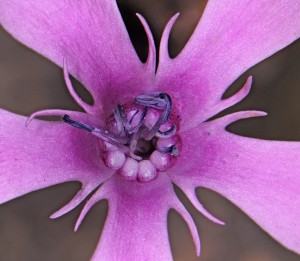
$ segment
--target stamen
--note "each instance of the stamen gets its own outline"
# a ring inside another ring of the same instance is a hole
[[[178,125],[173,124],[173,120],[169,120],[171,114],[172,104],[169,94],[156,92],[151,94],[143,95],[136,97],[134,106],[123,107],[119,102],[113,111],[114,119],[113,123],[110,115],[108,124],[110,132],[107,130],[89,125],[85,123],[72,119],[69,115],[65,114],[63,117],[64,122],[74,127],[88,131],[102,140],[101,144],[101,155],[105,165],[111,169],[116,170],[127,180],[135,180],[139,182],[148,182],[155,179],[158,175],[158,171],[164,171],[169,168],[174,160],[171,156],[175,157],[179,155],[179,148],[181,148],[181,144],[179,136],[175,134]]]
[[[123,148],[123,152],[128,151],[128,147],[124,145],[126,144],[126,139],[117,136],[105,130],[103,130],[99,128],[94,128],[96,129],[92,131],[92,135],[93,134],[98,137],[107,142],[108,142],[113,145],[116,146],[121,149],[122,148]]]
[[[136,156],[134,152],[136,151],[138,142],[138,139],[140,135],[141,131],[139,128],[138,131],[133,134],[131,138],[129,148],[130,146],[130,156],[135,159],[139,161],[142,160],[142,157],[137,155]]]
[[[162,99],[160,95],[163,93],[155,93],[151,95],[141,95],[135,98],[135,103],[146,107],[150,107],[160,109],[164,109],[166,105],[166,103],[163,97]]]
[[[139,110],[136,110],[129,121],[129,124],[133,124],[132,123],[135,117],[139,112]]]
[[[131,149],[130,154],[131,158],[136,159],[134,160],[141,161],[142,159],[142,157],[140,156],[138,156],[135,154],[134,153]]]
[[[72,126],[77,128],[86,130],[90,132],[92,132],[96,129],[93,127],[78,121],[72,120],[69,115],[64,115],[63,118],[64,122],[66,122],[66,123],[71,125]]]
[[[69,115],[64,115],[63,119],[64,121],[72,126],[77,128],[86,130],[90,132],[104,141],[105,141],[117,147],[122,151],[125,153],[125,152],[129,152],[129,148],[123,144],[126,144],[126,140],[123,139],[105,130],[103,130],[99,128],[93,127],[82,122],[71,119]]]
[[[119,110],[115,109],[113,111],[114,116],[117,126],[117,131],[118,135],[121,135],[123,130],[123,126]]]
[[[169,119],[169,117],[171,110],[172,105],[172,101],[170,97],[167,93],[154,93],[151,95],[141,95],[137,97],[136,96],[135,103],[143,106],[150,107],[158,109],[162,109],[167,112],[165,116],[164,123]]]
[[[145,106],[164,110],[163,112],[153,127],[149,130],[144,133],[143,134],[144,139],[147,140],[151,140],[156,134],[158,132],[161,125],[168,121],[171,111],[172,106],[172,102],[170,97],[168,94],[164,93],[155,93],[152,95],[141,95],[137,97],[136,96],[135,103]]]
[[[163,132],[159,130],[158,131],[155,136],[157,137],[164,138],[170,137],[174,134],[176,133],[176,127],[173,123],[172,126],[169,130]]]
[[[137,126],[133,128],[129,131],[130,134],[134,134],[135,133],[139,130],[142,125],[146,115],[148,111],[148,107],[146,107],[143,111],[140,117],[140,120]],[[133,120],[133,117],[132,118]]]
[[[117,109],[118,113],[120,116],[121,122],[123,126],[124,132],[128,142],[128,144],[130,140],[130,136],[128,131],[130,128],[129,122],[128,121],[124,110],[122,106],[120,105],[122,104],[117,103]]]
[[[163,153],[167,153],[170,154],[175,157],[179,155],[179,151],[177,147],[178,146],[172,145],[168,147],[158,147],[157,150]]]

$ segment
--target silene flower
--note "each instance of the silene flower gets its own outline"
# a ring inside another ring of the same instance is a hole
[[[295,41],[300,36],[300,0],[210,0],[191,38],[178,56],[171,60],[168,53],[168,37],[178,14],[171,18],[162,36],[157,67],[155,46],[149,27],[142,16],[138,16],[148,36],[149,50],[146,64],[140,61],[132,45],[115,0],[0,0],[0,24],[18,40],[63,68],[66,85],[71,95],[85,112],[54,110],[39,111],[27,118],[1,110],[0,146],[1,150],[0,177],[0,202],[5,202],[35,190],[70,181],[81,181],[82,187],[70,202],[53,214],[51,218],[57,218],[70,211],[90,196],[81,213],[75,227],[76,231],[90,209],[100,200],[107,199],[109,211],[101,237],[92,259],[97,260],[172,260],[167,227],[167,214],[170,209],[177,211],[187,223],[194,240],[196,252],[200,255],[200,240],[192,218],[174,192],[174,184],[180,188],[197,210],[213,222],[224,223],[206,211],[196,197],[195,188],[201,187],[210,189],[229,199],[275,239],[290,250],[300,253],[300,146],[299,142],[269,141],[244,137],[230,133],[225,128],[233,122],[250,117],[266,116],[264,111],[241,111],[211,120],[215,115],[245,98],[251,87],[251,76],[239,91],[229,98],[221,99],[224,92],[240,75],[254,65]],[[73,89],[69,74],[79,80],[93,97],[93,106],[84,102]],[[52,122],[36,119],[36,116],[61,116],[63,120]]]

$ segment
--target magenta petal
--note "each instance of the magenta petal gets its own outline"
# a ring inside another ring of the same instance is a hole
[[[144,28],[145,32],[147,36],[148,42],[148,55],[146,63],[148,74],[154,78],[156,67],[156,49],[154,39],[151,31],[148,24],[147,23],[143,16],[139,14],[136,14]]]
[[[100,157],[97,144],[97,138],[89,134],[61,123],[35,120],[25,127],[26,117],[15,115],[6,111],[0,110],[0,146],[1,150],[0,157],[0,204],[7,201],[35,190],[68,181],[81,181],[83,194],[87,194],[101,183],[107,176],[111,175],[111,171],[104,166]],[[75,203],[68,209],[72,209],[76,204],[80,203],[77,198],[73,203]],[[79,112],[77,116],[79,119],[81,115]]]
[[[92,95],[98,110],[107,104],[114,104],[125,90],[138,93],[148,88],[146,77],[153,78],[153,75],[147,75],[146,67],[141,63],[132,45],[115,0],[88,0],[80,1],[58,0],[28,0],[24,1],[14,0],[0,0],[0,19],[1,25],[17,39],[62,67],[65,58],[69,72],[85,85]]]
[[[93,260],[128,260],[132,261],[149,260],[172,260],[172,256],[170,248],[167,227],[167,217],[169,209],[174,208],[186,221],[192,233],[196,246],[198,255],[200,250],[200,244],[195,224],[190,216],[178,199],[173,190],[173,186],[168,176],[162,174],[154,181],[147,184],[140,184],[133,182],[129,182],[116,175],[102,185],[96,194],[89,201],[83,211],[78,223],[80,223],[83,217],[87,212],[97,201],[105,198],[108,199],[109,211],[104,229],[101,235],[100,242],[93,256]]]
[[[210,0],[202,17],[191,38],[182,52],[174,59],[170,59],[167,53],[166,43],[162,43],[159,66],[157,76],[157,89],[166,91],[173,97],[174,103],[182,110],[181,114],[185,128],[190,128],[207,119],[215,114],[215,107],[218,107],[224,92],[241,74],[254,65],[295,41],[300,35],[300,1],[294,0],[279,0],[275,1],[263,0],[242,1],[238,0]],[[166,36],[173,23],[169,23],[165,31]],[[166,37],[162,40],[166,42]]]
[[[170,171],[171,180],[182,188],[187,194],[191,194],[197,186],[211,189],[219,193],[237,205],[273,237],[288,248],[299,253],[300,249],[300,238],[299,234],[300,228],[300,146],[300,142],[269,141],[243,137],[228,132],[224,128],[232,122],[245,117],[255,116],[255,112],[240,112],[200,125],[192,130],[181,133],[184,146],[175,168]]]

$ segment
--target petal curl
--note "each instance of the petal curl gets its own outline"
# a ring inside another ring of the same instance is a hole
[[[93,96],[96,109],[101,112],[102,108],[110,104],[114,105],[116,100],[128,90],[137,94],[148,88],[146,67],[140,61],[133,47],[118,9],[116,1],[112,0],[90,0],[80,1],[58,0],[0,0],[0,24],[17,39],[62,67],[64,59],[68,65],[68,71],[84,85]]]
[[[0,203],[2,203],[30,192],[64,182],[71,181],[80,181],[82,184],[82,189],[80,195],[87,195],[101,183],[107,176],[111,175],[111,171],[106,168],[101,160],[97,144],[97,138],[93,136],[59,122],[50,122],[34,120],[26,127],[26,117],[15,115],[0,109],[0,185],[1,189],[0,194]],[[69,210],[81,202],[77,199],[69,206]],[[83,115],[79,113],[75,116],[80,119]]]
[[[207,123],[202,124],[192,130],[182,133],[183,149],[175,168],[170,171],[171,180],[188,194],[193,193],[196,187],[203,187],[211,189],[221,194],[239,207],[266,231],[278,241],[291,250],[300,253],[300,238],[299,234],[300,228],[300,142],[268,141],[238,136],[225,130],[227,125],[239,119],[260,115],[254,112],[238,112]]]
[[[101,186],[97,193],[89,201],[83,211],[76,225],[76,229],[87,212],[97,201],[105,198],[108,199],[109,211],[105,225],[101,235],[100,242],[93,256],[92,260],[130,260],[134,261],[145,260],[172,260],[172,256],[169,243],[167,227],[167,216],[170,208],[174,208],[185,220],[189,226],[199,255],[200,245],[196,227],[191,217],[180,202],[174,192],[172,184],[169,178],[162,173],[155,181],[147,184],[141,184],[125,181],[117,175],[115,175]]]
[[[275,1],[263,0],[209,0],[204,13],[191,38],[181,53],[174,59],[170,59],[165,48],[161,48],[160,61],[157,74],[157,89],[168,92],[174,98],[174,103],[181,107],[182,124],[185,129],[191,128],[216,114],[215,109],[223,110],[220,106],[222,96],[226,90],[240,75],[251,67],[298,39],[300,35],[300,2],[296,0],[279,0]],[[167,36],[175,16],[166,28],[165,33]],[[162,41],[167,41],[166,35]],[[160,46],[166,46],[165,42]]]

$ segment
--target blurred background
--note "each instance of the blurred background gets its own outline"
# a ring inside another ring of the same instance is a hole
[[[10,261],[59,260],[89,261],[98,241],[108,208],[106,202],[98,203],[88,215],[77,233],[73,232],[75,221],[79,214],[82,204],[70,213],[54,221],[48,218],[53,212],[69,201],[80,187],[79,183],[67,183],[38,191],[4,204],[0,206],[0,260]],[[226,222],[226,226],[215,225],[200,215],[178,191],[183,201],[192,215],[199,230],[202,244],[202,252],[200,257],[196,257],[193,243],[187,227],[181,218],[172,210],[169,215],[169,231],[174,260],[252,261],[287,260],[299,260],[299,256],[289,251],[276,242],[235,206],[214,192],[199,188],[196,193],[207,209],[217,217]],[[229,130],[240,135],[267,139],[288,140],[300,140],[300,73],[300,40],[282,51],[259,64],[245,73],[230,87],[224,96],[229,96],[240,88],[248,75],[254,75],[254,83],[250,95],[235,107],[228,109],[225,113],[247,109],[265,110],[270,114],[266,117],[241,121],[230,126]],[[54,108],[81,110],[69,96],[63,81],[62,70],[44,58],[23,46],[14,40],[4,31],[0,29],[0,107],[25,116],[39,109]],[[148,21],[158,44],[163,29],[169,19],[177,12],[181,14],[171,34],[170,49],[172,58],[178,54],[192,33],[202,14],[206,1],[194,0],[155,0],[149,1],[127,0],[118,0],[119,6],[133,43],[141,59],[145,60],[147,52],[147,40],[142,27],[135,16],[136,12],[141,13]],[[87,95],[80,84],[76,83],[79,94]]]

